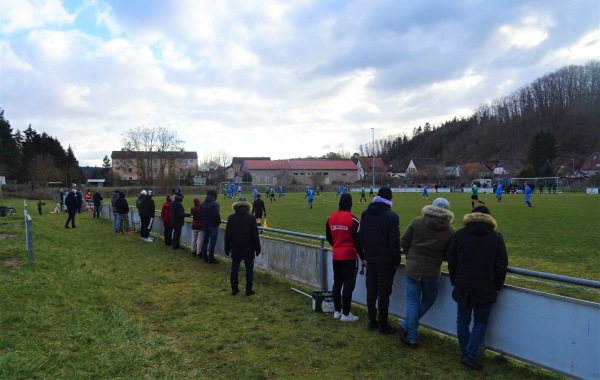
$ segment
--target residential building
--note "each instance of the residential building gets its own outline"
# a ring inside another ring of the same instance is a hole
[[[426,175],[430,173],[433,174],[437,174],[438,170],[434,160],[430,158],[416,158],[411,160],[406,170],[406,176],[414,176],[418,174],[421,175]]]
[[[382,159],[378,157],[372,158],[374,157],[359,157],[356,165],[358,169],[358,179],[360,180],[373,177],[373,168],[375,168],[375,176],[380,177],[382,173],[387,173],[386,167]]]
[[[578,171],[586,176],[592,176],[596,175],[596,173],[600,172],[600,152],[594,152],[587,157]]]
[[[197,152],[175,151],[171,152],[153,151],[148,152],[136,151],[113,151],[111,155],[113,176],[116,179],[124,181],[139,183],[146,183],[160,178],[173,177],[177,179],[183,179],[189,174],[193,176],[197,174],[198,168],[198,157]]]
[[[238,182],[243,182],[243,174],[242,169],[244,161],[248,160],[249,161],[263,160],[270,161],[270,157],[233,157],[231,165],[226,169],[225,173],[226,177],[229,181]]]
[[[352,183],[358,181],[358,170],[357,165],[350,160],[297,159],[292,160],[245,160],[241,170],[250,174],[255,184],[285,185],[290,184],[327,185],[339,183]]]
[[[489,161],[484,165],[491,170],[493,175],[498,176],[510,176],[515,177],[523,168],[523,163],[519,160],[495,160],[493,161]]]

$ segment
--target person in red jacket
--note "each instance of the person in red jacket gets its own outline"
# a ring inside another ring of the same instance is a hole
[[[190,212],[193,218],[192,223],[192,235],[191,252],[191,256],[201,258],[201,250],[203,238],[203,226],[201,212],[201,202],[200,198],[194,198],[193,203],[195,204],[191,208]]]
[[[332,247],[334,280],[332,291],[335,311],[334,312],[334,318],[339,319],[343,322],[356,322],[359,318],[350,312],[353,291],[355,287],[356,277],[358,270],[358,258],[365,264],[359,234],[358,235],[359,223],[357,217],[351,214],[352,198],[348,192],[341,196],[339,203],[339,210],[330,215],[326,223],[326,236],[327,240]]]
[[[168,195],[166,198],[166,202],[163,205],[161,211],[161,219],[163,223],[164,231],[164,235],[165,245],[170,246],[172,245],[172,239],[173,229],[171,207],[172,201],[172,197]]]

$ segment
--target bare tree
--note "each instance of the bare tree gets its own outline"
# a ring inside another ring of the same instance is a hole
[[[28,166],[27,171],[31,177],[31,179],[45,185],[51,180],[60,180],[62,176],[61,172],[55,165],[55,161],[53,156],[49,155],[38,155],[32,158]]]

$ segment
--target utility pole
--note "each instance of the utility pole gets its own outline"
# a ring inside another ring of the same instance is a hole
[[[372,186],[375,187],[375,155],[374,136],[374,128],[370,128],[372,129]]]

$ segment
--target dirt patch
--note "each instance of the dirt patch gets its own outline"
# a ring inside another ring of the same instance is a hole
[[[21,267],[21,264],[18,258],[16,257],[10,257],[8,258],[0,258],[0,265],[5,266],[16,269]]]
[[[17,234],[12,234],[0,233],[0,240],[11,239],[15,239],[17,236]]]

